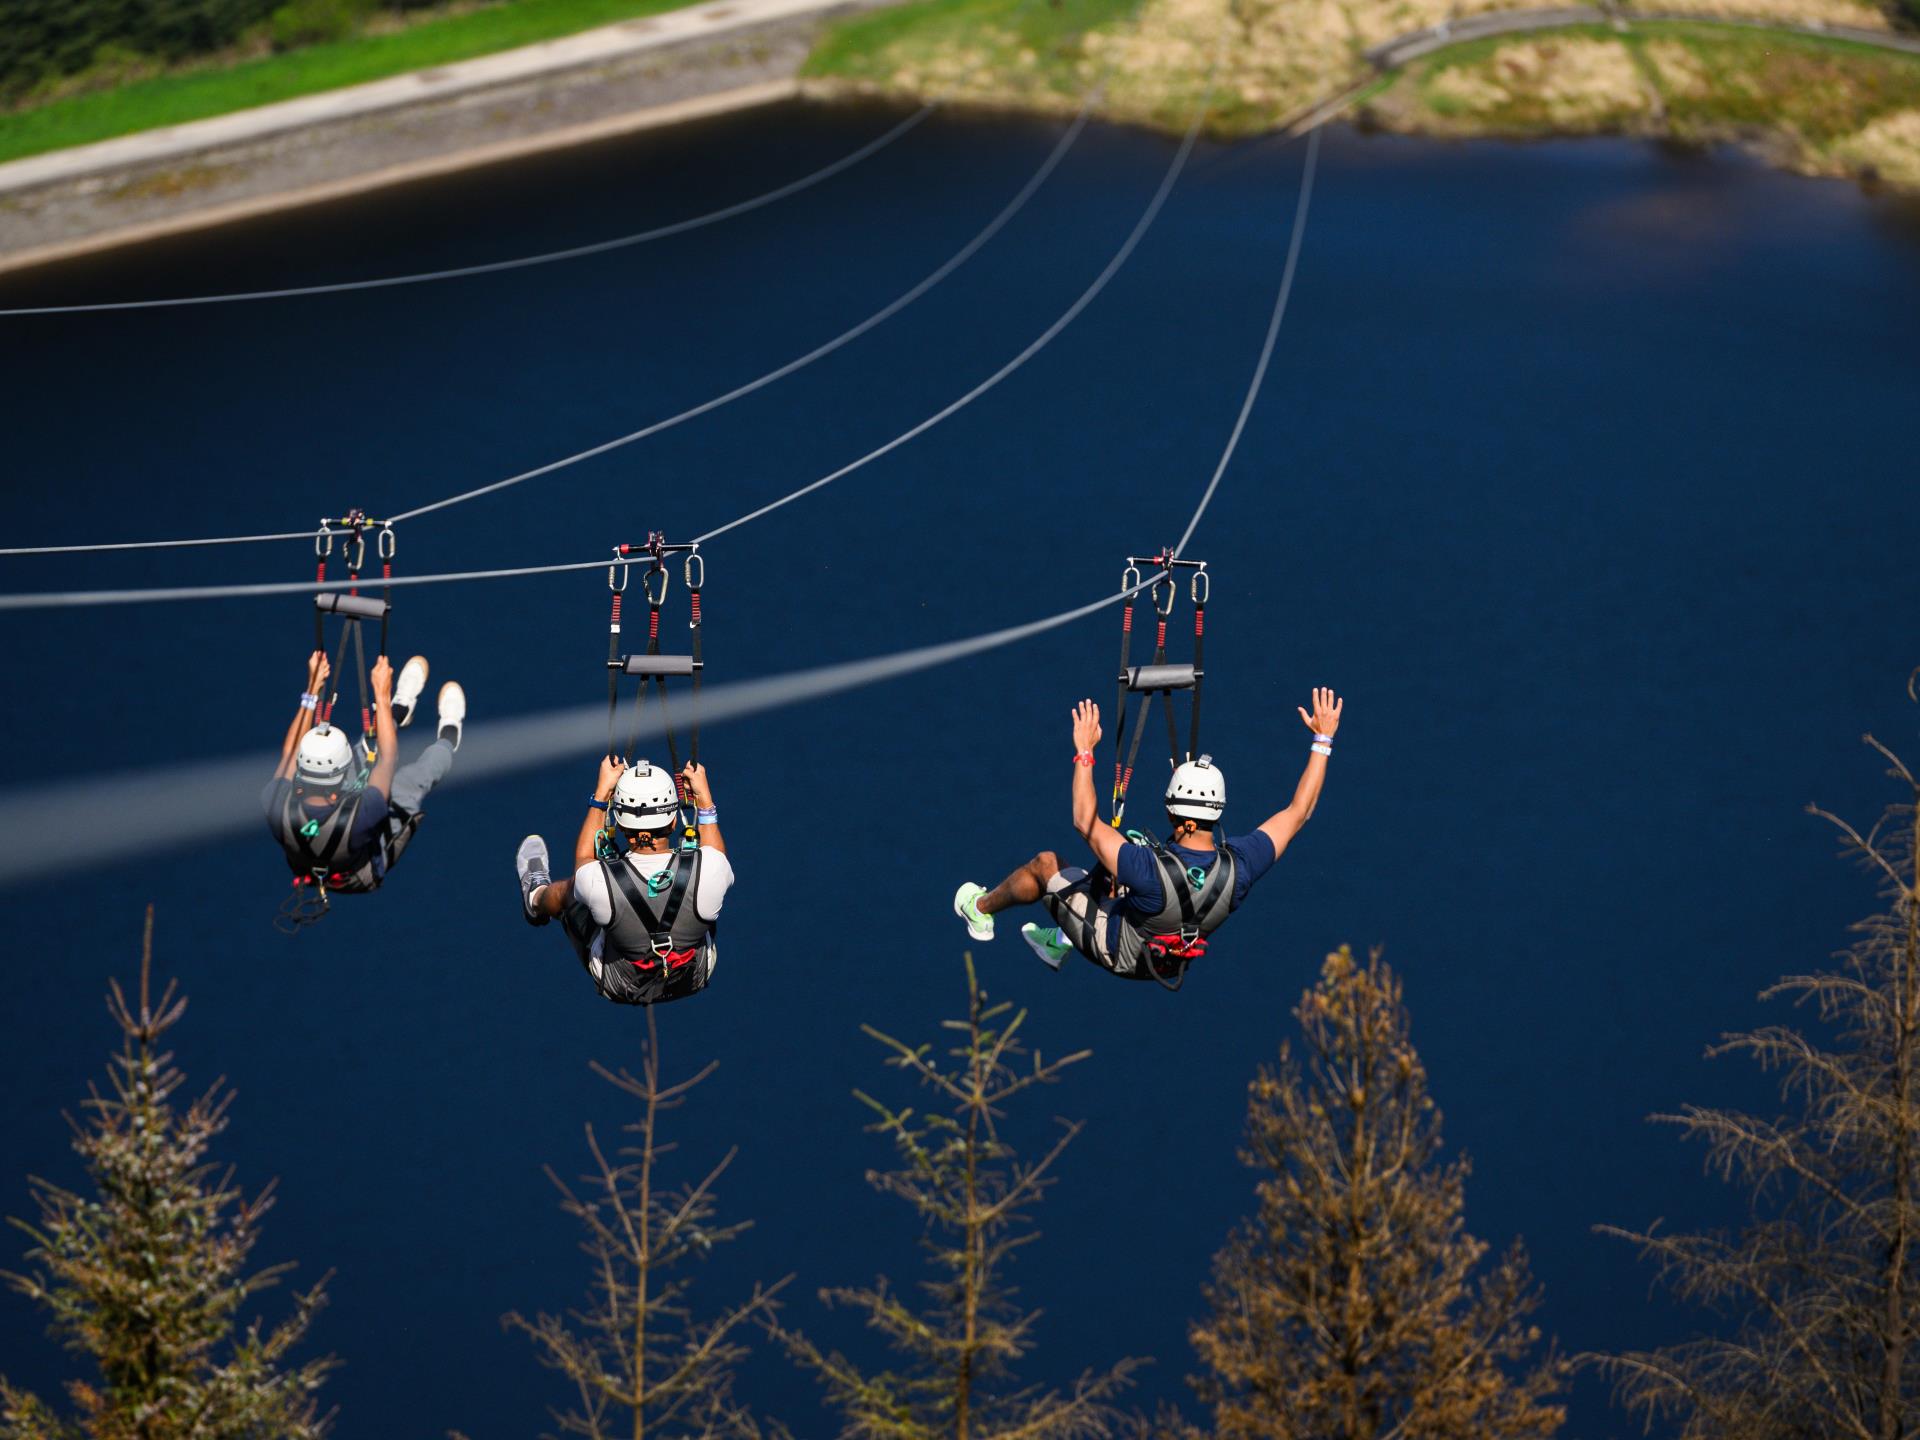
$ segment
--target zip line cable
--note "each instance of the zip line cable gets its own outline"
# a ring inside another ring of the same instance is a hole
[[[781,497],[696,537],[696,543],[704,543],[764,516],[838,480],[918,437],[999,385],[1054,341],[1099,295],[1129,259],[1158,216],[1190,156],[1212,103],[1210,87],[1153,197],[1107,265],[1070,307],[1015,357],[962,396],[899,435],[856,460]]]
[[[729,404],[779,381],[838,351],[910,306],[949,277],[998,234],[1020,212],[1058,166],[1084,130],[1098,94],[1098,86],[1084,100],[1079,112],[1033,175],[999,213],[962,248],[913,287],[854,326],[803,355],[736,388],[645,427],[548,464],[392,516],[393,523],[414,518],[530,480],[639,441]],[[273,534],[166,541],[145,541],[0,548],[0,556],[191,547],[315,538],[313,530]]]
[[[1067,310],[1011,360],[965,394],[864,456],[695,538],[701,544],[762,517],[865,466],[918,437],[998,386],[1056,339],[1084,311],[1122,269],[1158,217],[1195,146],[1211,104],[1210,96],[1196,113],[1148,205],[1109,262]],[[350,581],[328,582],[268,582],[238,585],[171,587],[0,595],[0,611],[282,595],[344,589]],[[1093,98],[1091,94],[1074,122],[1024,188],[972,243],[916,288],[922,295],[982,244],[1026,202],[1084,128]],[[627,443],[699,413],[700,407],[562,461],[392,517],[397,523],[527,479]],[[553,565],[395,577],[395,585],[518,577],[599,567],[603,559]],[[770,372],[750,386],[770,383],[780,372]],[[910,302],[912,291],[888,309]],[[809,357],[785,366],[788,373]],[[726,401],[717,397],[706,409]],[[874,324],[888,312],[870,318]]]
[[[257,811],[249,802],[272,758],[251,756],[47,787],[0,801],[0,883],[17,881],[126,853],[149,851],[155,843],[203,840],[257,826]],[[702,701],[710,719],[740,718],[849,691],[995,650],[1067,625],[1150,588],[1167,572],[1159,572],[1133,587],[1049,616],[981,634],[885,655],[711,687]],[[463,778],[487,778],[545,765],[562,753],[586,753],[604,746],[605,708],[597,704],[495,722],[468,737],[459,767]],[[1317,169],[1317,147],[1309,147],[1281,288],[1252,380],[1222,457],[1188,525],[1184,544],[1210,503],[1266,376],[1296,270]],[[159,818],[161,825],[106,828],[75,824],[75,817],[97,815],[109,803]],[[650,711],[643,719],[643,736],[659,733],[660,720]]]
[[[1174,558],[1179,557],[1197,529],[1235,453],[1265,379],[1290,298],[1304,237],[1317,167],[1321,130],[1318,124],[1311,129],[1302,171],[1301,188],[1282,276],[1263,345],[1240,410],[1218,462],[1198,504],[1173,551]]]
[[[1005,227],[1023,208],[1053,172],[1086,127],[1098,91],[1089,92],[1076,116],[1037,170],[1006,206],[969,242],[915,286],[860,323],[809,352],[730,391],[640,429],[518,474],[392,516],[393,523],[400,523],[552,473],[650,437],[758,391],[839,350],[920,299],[956,271]]]
[[[272,300],[383,289],[513,271],[602,254],[678,235],[750,212],[802,192],[879,153],[927,119],[938,105],[928,104],[864,146],[807,175],[755,197],[694,217],[619,237],[543,253],[457,267],[376,278],[272,289],[141,300],[8,308],[0,309],[0,318],[146,310]]]

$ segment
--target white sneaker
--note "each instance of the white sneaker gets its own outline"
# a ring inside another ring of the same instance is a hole
[[[399,675],[392,697],[392,709],[397,727],[405,727],[410,723],[428,678],[429,664],[424,656],[415,655],[406,662]]]
[[[994,917],[978,911],[977,901],[988,893],[984,886],[969,882],[959,887],[954,900],[954,910],[966,923],[970,936],[977,941],[991,941],[994,937]]]
[[[534,913],[531,902],[534,892],[551,882],[549,854],[543,838],[538,835],[528,835],[521,843],[516,854],[516,870],[519,878],[523,916],[530,925],[541,926],[548,924],[551,917]]]
[[[456,752],[461,742],[466,711],[466,698],[463,689],[458,682],[449,681],[442,686],[438,694],[437,705],[438,712],[437,733],[438,738],[450,741]]]

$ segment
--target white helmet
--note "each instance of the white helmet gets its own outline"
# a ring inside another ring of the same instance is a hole
[[[1206,822],[1217,821],[1225,807],[1226,789],[1222,772],[1214,766],[1210,756],[1202,754],[1198,759],[1183,763],[1175,769],[1165,793],[1165,802],[1168,813],[1172,816]]]
[[[311,728],[302,738],[297,747],[295,777],[302,784],[322,788],[336,788],[343,782],[353,760],[353,746],[343,731],[326,723],[320,723]]]
[[[673,825],[679,806],[678,790],[672,774],[642,759],[622,772],[616,783],[610,808],[612,818],[621,828],[637,830],[663,830]]]

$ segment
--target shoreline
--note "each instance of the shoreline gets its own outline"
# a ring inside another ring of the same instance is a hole
[[[0,276],[154,240],[210,228],[519,159],[545,152],[763,106],[800,96],[799,82],[775,80],[632,112],[566,128],[497,141],[487,145],[209,207],[88,236],[53,242],[38,248],[0,254]]]
[[[823,25],[890,0],[709,0],[703,4],[441,68],[0,164],[0,274],[14,274],[147,241],[590,142],[768,104],[800,94],[799,73]]]

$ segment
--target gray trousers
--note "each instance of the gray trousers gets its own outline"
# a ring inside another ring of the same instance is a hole
[[[414,761],[397,769],[391,783],[389,801],[391,808],[412,815],[419,814],[427,794],[449,773],[453,763],[454,747],[446,739],[436,739]]]

